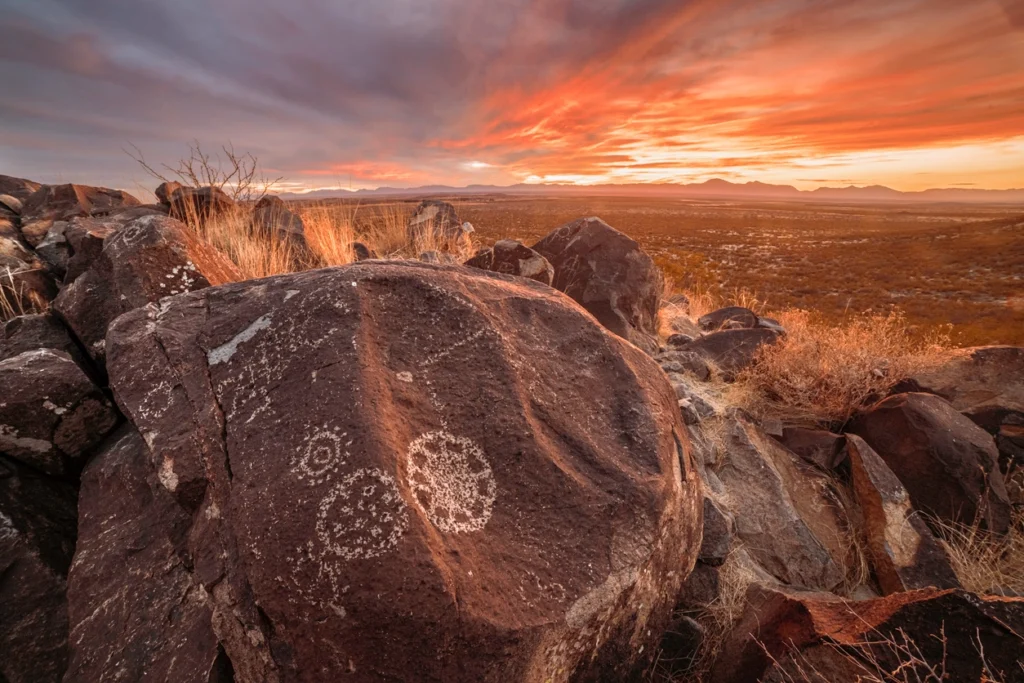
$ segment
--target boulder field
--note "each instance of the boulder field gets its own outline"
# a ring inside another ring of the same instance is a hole
[[[1024,599],[966,591],[934,523],[974,523],[995,539],[1012,532],[1022,501],[1007,479],[1020,471],[1024,350],[1003,347],[965,351],[941,367],[898,382],[845,424],[809,425],[758,418],[725,402],[722,389],[787,339],[781,324],[735,305],[691,319],[684,296],[662,301],[663,276],[637,242],[595,217],[568,222],[532,246],[502,239],[462,264],[452,262],[472,231],[447,203],[430,200],[419,206],[407,231],[431,250],[421,261],[382,261],[365,245],[353,245],[358,263],[245,282],[227,257],[205,244],[178,217],[205,220],[240,208],[219,189],[163,185],[150,206],[114,189],[43,185],[0,175],[0,256],[24,265],[40,287],[18,291],[45,311],[0,322],[0,681],[7,683],[122,681],[230,682],[391,681],[629,682],[666,679],[666,662],[693,661],[709,634],[701,619],[730,599],[739,601],[701,680],[719,683],[793,680],[810,666],[823,681],[857,681],[873,662],[888,671],[907,664],[901,641],[927,661],[942,656],[952,681],[979,681],[983,672],[1014,682],[1024,628]],[[304,248],[302,220],[278,199],[265,199],[244,228]]]

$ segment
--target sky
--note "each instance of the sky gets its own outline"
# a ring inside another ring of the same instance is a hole
[[[789,184],[801,187],[881,184],[905,191],[933,187],[1024,188],[1024,0],[326,0],[0,0],[0,172],[44,182],[75,182],[133,190],[156,185],[124,151],[134,144],[155,167],[182,157],[193,140],[211,151],[226,143],[257,156],[267,176],[283,178],[277,190],[450,184],[700,182],[710,178]]]

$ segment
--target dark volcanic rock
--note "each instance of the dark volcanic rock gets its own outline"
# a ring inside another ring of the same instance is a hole
[[[945,520],[972,524],[979,513],[989,529],[1000,532],[1007,531],[1010,521],[1010,506],[1003,478],[998,465],[998,452],[991,436],[957,411],[945,400],[932,394],[912,393],[888,397],[855,418],[846,430],[860,436],[877,452],[909,491],[915,508]]]
[[[9,195],[23,202],[41,187],[41,184],[28,180],[4,175],[0,175],[0,195]]]
[[[63,290],[54,303],[54,309],[66,322],[94,359],[102,361],[104,354],[104,341],[108,325],[121,314],[165,297],[239,279],[238,269],[219,252],[199,240],[180,222],[165,216],[147,216],[133,221],[104,239],[101,254],[92,261],[89,269]]]
[[[716,683],[807,680],[800,675],[799,662],[812,662],[820,675],[809,680],[837,682],[878,679],[877,672],[900,672],[895,680],[917,681],[937,680],[931,672],[943,670],[945,681],[983,681],[983,672],[1004,672],[1010,677],[998,680],[1019,681],[1019,656],[1024,647],[1024,600],[979,597],[960,590],[923,589],[860,602],[850,602],[828,594],[787,592],[754,585],[747,593],[747,609],[727,640],[710,680]],[[864,668],[860,663],[870,651],[878,667]],[[898,645],[906,645],[915,658],[899,650]],[[882,643],[869,648],[866,643]]]
[[[863,527],[870,559],[880,586],[888,594],[927,587],[950,588],[961,587],[946,554],[925,523],[913,509],[908,493],[896,476],[880,457],[858,436],[849,434],[846,447],[849,455],[854,493],[863,517]]]
[[[138,205],[140,202],[130,194],[118,190],[69,184],[43,186],[25,200],[22,212],[21,232],[28,243],[35,246],[42,242],[55,222],[68,220],[76,216],[96,216],[108,214],[121,207]]]
[[[72,470],[71,461],[79,459],[113,429],[119,419],[117,413],[108,400],[67,354],[49,349],[40,349],[19,354],[0,362],[0,384],[4,391],[0,407],[0,451],[49,474],[62,475]]]
[[[453,205],[447,202],[431,200],[421,202],[410,218],[407,228],[407,237],[410,243],[419,248],[446,250],[450,246],[465,239],[474,230],[470,224],[461,222]]]
[[[304,250],[306,246],[304,224],[301,217],[290,210],[285,202],[278,197],[268,195],[260,199],[255,206],[251,223],[251,230],[274,236],[279,239],[288,240]]]
[[[779,337],[778,333],[768,329],[759,328],[757,329],[740,329],[724,330],[701,337],[685,347],[687,351],[698,353],[712,363],[729,379],[752,364],[756,359],[757,354],[763,345],[776,343]]]
[[[83,471],[80,494],[79,542],[69,576],[67,615],[70,620],[70,660],[65,683],[156,680],[186,683],[229,683],[230,677],[216,678],[219,652],[213,624],[212,598],[181,560],[187,557],[187,530],[191,518],[154,475],[149,452],[143,439],[129,424],[116,433]],[[277,680],[271,678],[245,677],[240,670],[238,681]]]
[[[689,374],[702,381],[708,381],[711,377],[711,370],[706,360],[697,353],[684,350],[671,350],[657,354],[656,359],[666,373]]]
[[[0,680],[10,683],[60,683],[67,661],[68,622],[65,595],[67,572],[75,546],[76,520],[76,491],[73,485],[53,480],[0,455],[0,654]]]
[[[159,524],[144,542],[126,541],[132,553],[152,557],[135,572],[112,572],[117,560],[73,568],[72,584],[88,587],[72,596],[72,628],[90,633],[85,618],[116,593],[124,604],[185,596],[188,617],[178,622],[112,610],[103,626],[125,637],[87,636],[73,645],[72,661],[92,662],[91,681],[111,678],[125,649],[185,647],[200,671],[221,646],[239,681],[605,681],[640,674],[671,617],[674,601],[700,547],[702,496],[671,389],[653,360],[604,331],[559,293],[530,280],[449,267],[379,261],[211,288],[124,315],[109,330],[111,387],[148,444],[146,483],[158,482],[188,514],[157,523],[140,502],[118,512],[119,497],[82,488],[82,511],[94,506],[122,524]],[[83,514],[80,547],[98,547],[110,521],[90,525]],[[174,679],[166,659],[149,659],[147,674],[158,680]],[[200,633],[203,605],[211,611],[212,635]],[[155,571],[173,576],[173,590],[149,578]],[[180,538],[175,560],[162,544]]]
[[[89,269],[102,253],[104,243],[106,239],[125,226],[126,222],[87,218],[78,218],[72,220],[64,232],[70,254],[64,278],[64,284],[68,285]]]
[[[579,219],[561,226],[532,247],[550,262],[555,270],[552,286],[564,292],[583,306],[608,329],[651,354],[657,352],[658,313],[664,286],[663,276],[653,261],[634,240],[611,227],[597,217]]]
[[[784,446],[801,457],[807,462],[816,466],[825,471],[832,471],[846,459],[845,442],[845,436],[824,430],[811,429],[800,427],[783,427],[781,436],[776,437]]]
[[[0,325],[0,362],[22,353],[44,349],[49,349],[66,353],[80,366],[87,367],[87,360],[79,348],[69,336],[66,328],[51,314],[32,314],[13,318]]]
[[[366,244],[357,241],[352,244],[352,249],[355,261],[361,261],[373,259],[377,259],[378,255],[375,251],[369,248]]]
[[[549,261],[535,251],[517,241],[511,240],[499,240],[493,247],[479,251],[473,258],[465,262],[466,266],[532,279],[547,285],[551,285],[554,275],[554,270]]]
[[[759,318],[752,310],[743,307],[731,306],[714,311],[699,318],[697,322],[701,329],[705,331],[716,331],[726,327],[728,323],[738,323],[738,329],[753,328],[757,327]]]
[[[178,190],[185,187],[180,183],[175,181],[167,181],[160,184],[156,189],[154,193],[159,203],[170,207],[172,195]]]
[[[199,188],[189,187],[179,187],[170,195],[169,212],[172,217],[188,222],[193,220],[201,224],[207,221],[210,217],[229,212],[235,209],[237,205],[224,191],[217,187],[208,186]]]

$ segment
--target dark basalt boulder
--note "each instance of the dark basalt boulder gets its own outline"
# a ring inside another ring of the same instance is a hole
[[[212,217],[233,211],[237,208],[237,204],[220,188],[211,186],[195,188],[182,186],[176,189],[171,194],[169,200],[169,215],[185,222],[203,224]]]
[[[908,490],[915,508],[949,522],[974,523],[976,519],[993,531],[1006,532],[1010,523],[1010,504],[998,461],[998,452],[993,438],[940,397],[922,392],[889,396],[854,418],[846,430],[862,437],[881,457]]]
[[[845,436],[824,430],[788,426],[784,426],[781,435],[775,438],[788,449],[798,455],[807,462],[816,466],[825,471],[832,471],[846,459]]]
[[[0,361],[0,384],[3,388],[3,397],[0,401],[0,452],[49,474],[62,475],[74,472],[78,462],[116,426],[119,416],[102,391],[92,383],[79,366],[65,353],[45,348],[26,352]]]
[[[185,187],[182,183],[174,181],[164,181],[155,189],[154,193],[159,203],[169,207],[171,203],[171,197],[176,191]]]
[[[731,306],[714,311],[699,318],[697,322],[700,328],[705,331],[716,331],[726,327],[730,324],[735,324],[735,329],[757,328],[759,319],[755,313],[746,307]]]
[[[934,677],[934,671],[944,671],[944,681],[986,681],[985,673],[1001,672],[1011,681],[1019,680],[1019,657],[1024,645],[1024,600],[975,596],[960,590],[923,589],[855,603],[829,594],[792,592],[755,585],[748,590],[746,610],[728,637],[710,680],[716,683],[734,683],[738,681],[766,681],[774,683],[796,680],[834,681],[877,680],[878,672],[899,672],[896,680],[923,681]],[[812,668],[818,675],[808,680],[800,673]]]
[[[108,214],[122,207],[140,205],[139,201],[131,195],[119,190],[70,184],[42,186],[24,201],[21,219],[21,231],[26,241],[34,247],[44,240],[54,223],[60,221],[66,221],[76,216],[100,216]]]
[[[68,618],[65,594],[68,568],[75,548],[76,526],[76,487],[71,484],[54,480],[0,454],[0,654],[0,679],[8,683],[61,683],[67,662]]]
[[[492,247],[480,251],[472,258],[465,262],[466,266],[532,279],[547,285],[551,285],[554,275],[554,268],[545,258],[535,251],[517,241],[511,240],[500,240]]]
[[[278,197],[268,195],[260,199],[255,206],[250,226],[251,230],[283,240],[291,241],[298,247],[305,251],[306,244],[303,220],[300,216],[290,210],[285,202]]]
[[[165,297],[240,279],[237,268],[221,253],[201,241],[181,223],[166,216],[144,216],[110,233],[94,226],[100,233],[83,236],[91,242],[89,254],[94,254],[100,235],[105,235],[99,256],[92,256],[87,270],[64,288],[54,302],[54,309],[73,331],[95,361],[102,362],[104,355],[104,342],[108,325],[121,314]]]
[[[426,200],[420,203],[410,218],[407,227],[407,238],[410,243],[419,249],[444,251],[462,242],[474,231],[472,225],[461,222],[453,205],[447,202],[435,200]]]
[[[661,271],[635,241],[597,218],[579,219],[561,226],[534,245],[533,249],[547,259],[556,270],[552,286],[568,295],[585,308],[608,329],[649,353],[657,353],[658,313],[665,283]]]
[[[3,175],[0,175],[0,195],[8,195],[18,200],[23,203],[31,195],[43,186],[30,180]]]
[[[72,670],[78,680],[130,679],[138,670],[161,680],[201,680],[222,655],[239,681],[600,681],[642,676],[672,615],[675,598],[699,551],[703,496],[671,389],[654,360],[605,331],[560,293],[530,280],[451,267],[377,261],[209,288],[126,314],[108,332],[110,382],[119,402],[144,438],[133,437],[121,455],[99,454],[83,477],[80,549],[71,580]],[[99,608],[104,615],[102,630],[87,618]],[[126,485],[139,490],[127,496],[114,489]]]
[[[769,329],[757,328],[755,329],[730,329],[711,333],[695,340],[683,348],[687,351],[698,353],[718,368],[726,379],[731,379],[754,363],[762,346],[775,344],[781,335]]]
[[[379,258],[378,254],[364,243],[356,241],[352,243],[352,249],[355,262],[374,259]]]
[[[0,361],[16,356],[22,353],[44,349],[50,349],[68,354],[79,365],[86,369],[89,361],[70,337],[65,327],[51,314],[33,314],[31,315],[18,316],[0,324]]]

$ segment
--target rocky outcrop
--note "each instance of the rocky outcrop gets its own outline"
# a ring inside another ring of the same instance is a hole
[[[165,297],[239,279],[240,275],[234,265],[222,254],[199,240],[180,222],[165,216],[147,216],[135,220],[110,234],[103,240],[101,253],[93,258],[87,270],[63,290],[54,302],[54,309],[61,316],[95,360],[103,361],[107,327],[119,315]],[[96,238],[90,237],[95,250]]]
[[[12,197],[22,203],[30,196],[40,188],[41,184],[26,179],[3,175],[0,175],[0,195],[4,195]]]
[[[724,328],[733,329],[745,329],[757,327],[758,323],[758,316],[754,312],[747,308],[736,306],[719,309],[700,317],[697,322],[700,328],[705,331],[717,331]]]
[[[77,462],[117,424],[118,415],[106,397],[67,354],[49,349],[40,349],[19,354],[0,362],[0,384],[3,388],[3,399],[0,403],[0,452],[49,474],[63,475],[74,471]]]
[[[924,589],[861,602],[849,602],[827,594],[790,592],[755,585],[747,592],[747,608],[727,641],[710,680],[716,683],[793,680],[834,681],[870,680],[880,672],[901,672],[904,680],[929,680],[935,671],[942,671],[947,681],[981,681],[985,672],[1005,675],[995,680],[1019,681],[1019,655],[1024,645],[1024,600],[977,597],[959,590]],[[800,667],[813,678],[800,677]]]
[[[845,436],[824,430],[787,426],[782,428],[782,434],[775,438],[788,449],[808,462],[827,472],[834,470],[846,459]]]
[[[203,224],[212,217],[231,212],[236,209],[237,205],[223,190],[218,187],[209,186],[203,187],[187,187],[183,186],[174,189],[169,198],[169,215],[185,222]]]
[[[304,251],[306,247],[304,224],[301,217],[289,209],[286,203],[278,197],[269,195],[261,198],[255,205],[251,221],[251,230],[258,233],[275,237],[280,240],[292,242],[295,247]]]
[[[932,394],[910,393],[888,397],[854,418],[847,430],[862,437],[881,457],[908,490],[915,508],[949,522],[974,523],[977,517],[990,529],[999,532],[1007,531],[1010,521],[1010,505],[998,461],[998,452],[991,436],[957,411],[945,400]]]
[[[961,587],[946,554],[925,523],[912,508],[909,494],[884,461],[857,435],[848,435],[846,447],[849,455],[854,493],[862,515],[863,530],[872,566],[882,590],[887,594],[929,587],[946,588],[957,588]]]
[[[556,270],[552,286],[565,293],[583,306],[608,329],[649,353],[657,352],[658,313],[664,286],[663,276],[653,261],[636,242],[596,217],[579,219],[561,226],[534,245],[533,249],[547,259]]]
[[[105,680],[142,671],[161,680],[205,680],[209,669],[230,664],[235,680],[472,681],[616,681],[642,672],[670,619],[676,596],[700,549],[702,496],[671,389],[653,360],[605,331],[553,289],[522,278],[406,263],[374,262],[201,290],[120,317],[109,331],[109,372],[114,393],[143,438],[126,434],[116,447],[95,457],[83,478],[80,548],[71,577],[71,680]]]
[[[834,590],[845,580],[845,568],[852,566],[852,531],[843,505],[828,477],[805,463],[778,443],[751,421],[741,416],[730,418],[726,425],[723,460],[712,468],[725,489],[715,497],[734,516],[736,536],[753,559],[765,570],[784,584],[814,590]]]
[[[547,285],[551,285],[554,277],[554,268],[548,260],[535,251],[517,241],[511,240],[500,240],[491,247],[480,251],[472,258],[465,262],[465,266],[532,279]]]
[[[162,205],[169,207],[171,204],[171,197],[177,190],[185,188],[182,183],[174,181],[164,181],[155,189],[154,193],[158,202]]]
[[[0,654],[0,679],[8,683],[60,683],[67,661],[68,622],[65,595],[67,573],[75,546],[76,524],[76,492],[73,485],[52,480],[13,460],[0,456]]]
[[[700,354],[717,368],[727,380],[733,379],[738,373],[749,367],[755,362],[758,353],[763,346],[776,343],[780,335],[773,330],[758,328],[754,329],[736,329],[724,330],[708,334],[682,347],[684,350]]]
[[[70,337],[65,327],[51,314],[35,314],[31,315],[18,316],[0,324],[0,361],[28,352],[47,349],[65,353],[81,367],[88,372],[88,361],[80,349]]]
[[[34,247],[41,243],[46,237],[50,229],[56,222],[65,221],[77,216],[102,216],[122,207],[137,205],[141,203],[130,194],[119,190],[70,184],[42,186],[25,200],[21,216],[21,232],[27,242]]]
[[[471,224],[461,222],[453,205],[447,202],[435,200],[424,200],[417,207],[410,218],[407,227],[407,239],[416,249],[437,250],[444,251],[463,242],[474,230]]]

